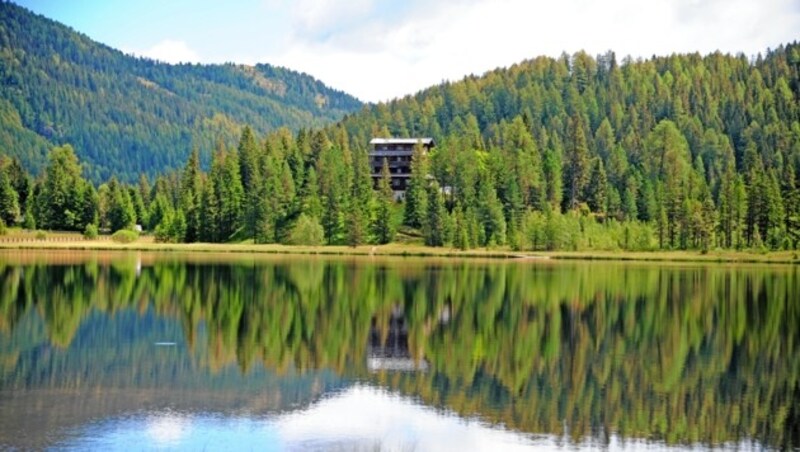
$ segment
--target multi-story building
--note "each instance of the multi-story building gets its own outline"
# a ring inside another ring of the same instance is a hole
[[[402,199],[408,186],[408,181],[411,176],[411,164],[414,148],[417,144],[421,144],[427,153],[435,145],[434,140],[430,138],[375,138],[370,141],[372,148],[369,155],[372,177],[376,187],[380,178],[384,159],[387,161],[391,179],[391,184],[396,198]]]

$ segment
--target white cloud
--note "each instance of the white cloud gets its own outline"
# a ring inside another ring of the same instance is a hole
[[[540,448],[553,449],[556,443],[552,437],[541,437],[535,444],[532,436],[490,425],[477,419],[465,419],[448,412],[438,411],[420,404],[412,399],[389,393],[384,390],[367,386],[354,386],[341,393],[321,401],[304,410],[290,413],[279,417],[268,429],[276,432],[282,447],[290,450],[302,449],[304,445],[316,445],[333,449],[382,450],[438,450],[442,451],[487,450],[531,450],[534,444]]]
[[[330,0],[301,0],[293,10],[296,32],[284,51],[260,59],[310,73],[330,85],[371,101],[385,100],[412,93],[446,79],[458,79],[470,73],[479,73],[541,55],[557,56],[564,51],[571,53],[582,49],[594,55],[613,49],[620,59],[624,56],[645,57],[681,52],[743,52],[750,55],[797,38],[796,31],[800,29],[800,7],[795,0],[615,0],[611,1],[565,0],[548,2],[524,0],[411,1],[403,11],[387,13],[370,0],[360,0],[343,9]]]
[[[169,63],[201,62],[201,59],[198,54],[187,45],[185,41],[166,39],[145,50],[135,53],[142,56]]]

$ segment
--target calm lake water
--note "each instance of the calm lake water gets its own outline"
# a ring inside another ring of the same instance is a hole
[[[34,252],[0,252],[0,448],[57,449],[452,450],[709,447],[800,448],[800,269],[796,266],[695,265],[531,261],[497,261],[189,255],[172,253]]]

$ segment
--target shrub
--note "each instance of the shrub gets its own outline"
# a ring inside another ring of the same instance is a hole
[[[0,217],[0,235],[6,235],[7,233],[7,228],[5,222]]]
[[[35,230],[36,228],[36,223],[33,215],[30,209],[28,209],[25,214],[23,224],[23,228],[29,230]]]
[[[45,240],[47,236],[46,232],[41,230],[37,230],[35,234],[35,239],[38,240]]]
[[[324,231],[322,226],[316,218],[301,213],[290,233],[288,243],[294,245],[303,245],[314,246],[321,245],[324,240]]]
[[[92,224],[88,224],[85,229],[83,233],[83,235],[84,239],[89,240],[93,240],[97,238],[98,236],[98,229],[96,225]]]
[[[130,230],[123,229],[115,232],[111,237],[114,242],[119,243],[125,244],[134,242],[139,238],[139,234],[137,232]]]

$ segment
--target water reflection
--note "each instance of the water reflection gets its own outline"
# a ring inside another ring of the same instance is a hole
[[[408,327],[402,307],[396,304],[393,308],[385,331],[381,331],[377,317],[373,317],[369,340],[369,347],[367,353],[367,367],[371,372],[388,371],[423,371],[428,369],[428,363],[421,357],[415,359],[411,354],[408,343]]]
[[[217,450],[229,448],[234,443],[239,449],[266,450],[435,450],[443,451],[488,450],[511,451],[554,442],[550,437],[537,438],[494,428],[476,419],[462,419],[452,413],[440,412],[424,406],[409,398],[390,393],[375,387],[356,385],[348,389],[336,393],[305,409],[264,418],[244,417],[220,417],[205,413],[191,414],[172,412],[158,412],[127,418],[113,419],[75,431],[75,438],[59,443],[57,447],[111,450],[129,450],[132,444],[140,444],[144,437],[153,447],[189,450]]]
[[[677,266],[597,263],[467,262],[450,261],[250,258],[219,261],[173,255],[41,255],[26,253],[0,255],[0,444],[40,448],[76,434],[82,440],[101,433],[75,434],[88,425],[98,425],[138,413],[181,412],[192,422],[159,424],[165,437],[221,415],[219,429],[231,422],[247,429],[261,418],[271,425],[313,412],[342,396],[374,391],[363,402],[402,412],[395,404],[380,405],[380,400],[413,401],[414,409],[444,416],[472,432],[480,426],[522,446],[542,439],[540,445],[705,444],[709,445],[754,444],[780,448],[800,446],[800,280],[797,267]],[[31,428],[50,440],[21,442]],[[428,436],[412,434],[402,440],[421,441]],[[413,418],[425,416],[413,410],[404,412]],[[271,444],[278,440],[251,434]],[[321,411],[336,419],[336,410]]]

